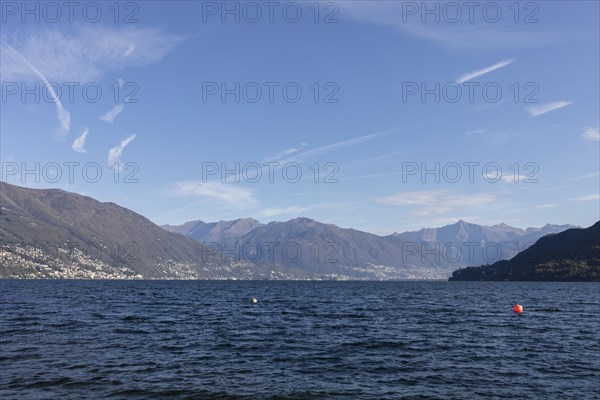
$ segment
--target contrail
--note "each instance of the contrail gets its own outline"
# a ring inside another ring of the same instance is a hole
[[[9,45],[5,43],[1,43],[10,50],[22,60],[25,64],[29,66],[34,73],[44,82],[49,92],[55,103],[57,111],[57,116],[62,128],[66,132],[68,132],[70,128],[71,118],[69,113],[63,106],[53,87],[50,84],[46,77],[30,62],[20,53]]]
[[[461,84],[465,82],[478,77],[489,73],[509,65],[513,63],[516,59],[507,59],[499,62],[493,65],[464,75],[458,78],[456,83]]]

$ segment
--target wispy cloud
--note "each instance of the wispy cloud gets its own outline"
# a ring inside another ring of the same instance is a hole
[[[276,208],[270,208],[264,209],[259,212],[262,217],[269,218],[275,216],[287,214],[299,214],[309,209],[307,208],[303,208],[295,206],[283,208],[274,207]]]
[[[461,84],[468,81],[492,72],[509,65],[513,63],[516,59],[505,59],[495,64],[460,76],[457,80],[457,83]]]
[[[583,132],[582,137],[583,139],[593,141],[600,141],[600,128],[588,128]]]
[[[559,204],[555,203],[546,203],[544,204],[540,204],[533,207],[535,209],[544,209],[555,208],[559,206]]]
[[[517,174],[518,175],[512,174],[508,174],[510,175],[503,175],[501,178],[501,182],[506,183],[520,183],[535,179],[525,175],[521,175]]]
[[[99,117],[99,119],[112,124],[117,115],[118,115],[123,111],[124,107],[123,105],[117,105],[111,110]]]
[[[240,209],[245,209],[254,207],[259,203],[252,191],[239,185],[226,183],[218,181],[201,182],[197,181],[184,181],[176,183],[177,189],[175,195],[196,197],[213,199],[222,202]]]
[[[120,158],[126,146],[130,143],[137,137],[133,134],[122,140],[121,140],[120,144],[110,149],[108,153],[108,165],[111,166],[118,162],[119,168],[122,168],[122,164]]]
[[[313,157],[335,151],[339,149],[356,145],[361,144],[366,142],[377,138],[383,135],[383,132],[379,132],[371,134],[352,139],[342,141],[328,145],[309,150],[292,156],[282,160],[282,164],[293,161],[300,162]]]
[[[89,128],[85,128],[82,134],[73,141],[71,148],[75,151],[81,153],[85,153],[86,149],[84,148],[87,138],[89,132]]]
[[[472,135],[485,133],[488,131],[481,129],[476,129],[478,130],[473,130],[465,132],[465,135]]]
[[[488,182],[516,183],[519,183],[527,181],[531,179],[533,183],[534,178],[530,178],[526,175],[514,174],[503,174],[499,176],[493,173],[488,173],[483,176]]]
[[[264,161],[276,161],[293,154],[296,153],[306,146],[306,142],[301,142],[298,146],[286,149],[280,151],[274,155],[266,157],[265,157]]]
[[[564,107],[568,106],[574,102],[571,101],[561,101],[557,102],[549,103],[530,107],[526,109],[529,113],[532,118],[560,109]]]
[[[395,128],[386,130],[346,140],[323,146],[295,154],[280,161],[281,165],[290,162],[302,162],[308,159],[344,148],[353,146],[367,142],[398,131],[407,130],[410,128]]]
[[[119,70],[132,66],[143,66],[160,60],[184,39],[168,34],[159,29],[147,28],[138,26],[115,27],[111,25],[89,24],[68,30],[61,30],[54,27],[27,31],[26,36],[15,37],[10,44],[34,65],[40,66],[44,75],[50,80],[60,82],[66,81],[84,83],[101,78],[106,72]],[[0,66],[2,70],[2,81],[27,80],[40,74],[29,69],[25,63],[9,51],[1,51],[0,56]]]
[[[383,173],[362,174],[350,177],[345,177],[344,179],[345,181],[358,180],[367,179],[386,178],[396,176],[401,176],[404,174],[401,172],[385,172]]]
[[[369,134],[351,139],[341,141],[302,152],[295,153],[288,157],[279,161],[280,165],[283,165],[289,162],[296,162],[300,163],[312,158],[338,150],[344,148],[359,145],[388,135],[402,132],[406,133],[417,129],[437,124],[446,120],[457,118],[457,112],[446,116],[434,117],[426,122],[416,123],[418,124],[405,125]]]
[[[353,160],[345,163],[339,168],[344,171],[348,171],[352,169],[357,167],[361,167],[361,172],[365,165],[370,166],[374,163],[380,164],[390,164],[397,163],[399,158],[397,155],[406,151],[404,149],[400,149],[380,155],[358,159]],[[351,178],[343,178],[346,179],[357,179],[356,175],[355,177]]]
[[[69,112],[64,108],[58,96],[46,76],[23,55],[8,44],[2,42],[0,46],[0,55],[2,55],[2,49],[8,49],[10,54],[14,56],[22,62],[26,67],[29,73],[33,73],[35,76],[43,81],[55,105],[57,113],[57,117],[60,123],[61,133],[58,138],[64,138],[70,129],[71,119]],[[0,64],[0,69],[4,75],[5,73],[4,68],[4,64]]]
[[[565,182],[576,181],[583,180],[591,178],[595,178],[600,177],[600,172],[596,172],[598,171],[594,172],[593,172],[581,175],[571,178],[565,180]]]
[[[426,21],[422,21],[425,2],[414,3],[420,11],[413,14],[407,13],[405,8],[406,2],[401,2],[371,0],[367,1],[337,1],[342,15],[364,22],[393,27],[404,33],[427,40],[454,47],[471,48],[501,48],[512,49],[519,47],[561,43],[573,37],[572,33],[565,34],[561,32],[542,29],[536,24],[516,26],[510,18],[504,18],[495,24],[484,20],[485,14],[478,13],[471,19],[468,12],[464,11],[458,21],[454,22],[436,20],[434,16],[427,16]],[[502,12],[508,15],[511,11],[507,8],[509,4],[505,2]]]
[[[600,194],[588,194],[590,195],[586,195],[578,197],[572,199],[572,201],[578,202],[595,201],[600,200]]]
[[[400,193],[395,195],[377,198],[375,202],[383,204],[403,206],[418,206],[419,210],[415,213],[422,216],[447,213],[460,208],[489,204],[495,202],[495,196],[488,193],[482,193],[466,195],[453,194],[446,190],[438,190],[434,191],[421,191]]]

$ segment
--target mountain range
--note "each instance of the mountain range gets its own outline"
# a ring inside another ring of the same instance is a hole
[[[248,261],[264,266],[274,265],[298,269],[312,275],[317,273],[329,276],[353,279],[446,279],[454,269],[469,265],[479,265],[510,258],[547,234],[561,232],[574,226],[568,225],[546,225],[541,228],[518,229],[504,224],[492,226],[482,226],[461,221],[441,228],[429,228],[383,236],[323,223],[306,218],[296,218],[288,221],[263,224],[253,218],[243,218],[238,220],[207,223],[202,221],[191,221],[179,226],[162,226],[167,230],[178,233],[203,243],[209,244],[235,258]]]
[[[483,226],[460,221],[451,225],[383,236],[323,223],[307,218],[264,224],[252,218],[207,223],[200,221],[192,221],[179,226],[159,226],[137,213],[112,203],[103,203],[92,198],[55,189],[28,189],[0,182],[0,277],[25,278],[222,279],[447,279],[454,270],[464,267],[487,264],[510,258],[542,237],[569,229],[570,225],[547,225],[541,228],[518,229],[507,225]]]

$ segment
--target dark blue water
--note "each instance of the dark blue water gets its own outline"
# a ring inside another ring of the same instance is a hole
[[[318,399],[322,398],[407,399],[600,399],[600,284],[575,283],[348,282],[47,281],[1,281],[0,399],[166,399]],[[526,307],[523,316],[513,315],[512,306],[517,301]],[[256,297],[259,303],[251,304],[250,297]]]

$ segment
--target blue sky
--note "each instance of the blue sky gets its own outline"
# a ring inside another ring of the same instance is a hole
[[[569,223],[588,227],[600,218],[599,65],[599,3],[594,1],[546,1],[513,3],[475,2],[471,10],[461,2],[432,3],[383,1],[297,2],[249,2],[150,1],[111,3],[79,3],[75,9],[54,9],[42,3],[3,2],[1,34],[1,136],[2,180],[24,186],[64,189],[125,206],[160,224],[177,224],[196,219],[215,221],[251,216],[265,222],[302,216],[380,234],[444,225],[461,219],[480,224],[506,223],[522,227]]]

